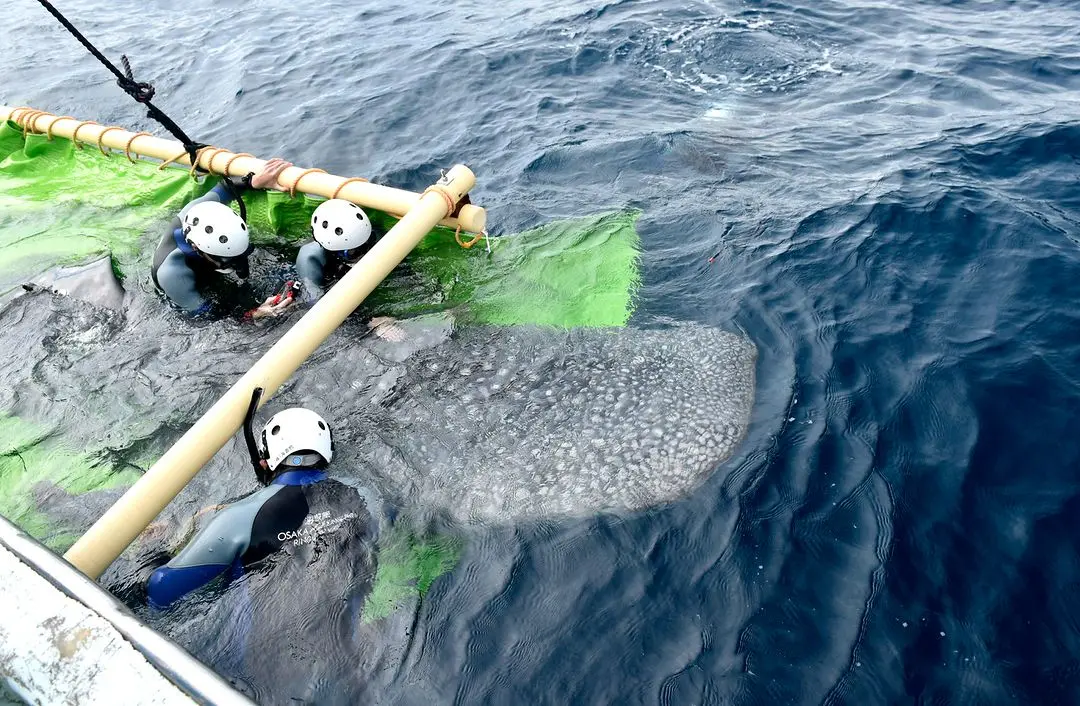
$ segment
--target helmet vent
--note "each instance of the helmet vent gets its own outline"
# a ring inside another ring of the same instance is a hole
[[[241,222],[240,226],[242,230],[246,231],[246,224],[242,222]]]
[[[192,219],[191,224],[197,226],[199,223],[199,219],[200,218],[196,217]]]
[[[319,420],[318,425],[321,430],[326,430],[326,428],[325,424],[321,421],[320,422]]]
[[[328,227],[328,221],[324,220],[323,222],[322,220],[322,226],[324,229]]]
[[[213,233],[213,227],[209,225],[205,226],[205,231],[208,235]]]
[[[340,236],[341,235],[342,235],[344,231],[341,227],[336,227],[335,230],[335,234]]]
[[[225,235],[221,235],[218,239],[220,243],[224,244],[228,242],[228,237]]]
[[[365,220],[362,212],[357,212],[356,215],[357,219],[361,221]]]
[[[271,430],[271,435],[276,435],[278,434],[280,430],[280,426],[279,425],[275,425]]]

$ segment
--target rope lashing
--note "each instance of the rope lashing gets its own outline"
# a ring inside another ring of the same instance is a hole
[[[162,163],[158,165],[158,170],[163,170],[171,164],[177,163],[178,161],[186,156],[190,156],[186,149],[175,156],[163,161]]]
[[[24,137],[25,137],[32,132],[37,132],[36,124],[38,119],[49,114],[47,111],[31,110],[26,113],[21,115],[20,114],[20,119]]]
[[[104,146],[103,141],[104,136],[109,132],[115,130],[122,130],[124,129],[116,126],[112,126],[104,129],[98,136],[97,141],[97,145],[102,154],[106,156],[112,156],[108,149]]]
[[[454,198],[442,188],[435,185],[430,186],[422,193],[421,198],[429,193],[438,193],[446,201],[447,209],[446,217],[450,217],[456,209]]]
[[[75,128],[72,135],[72,141],[77,148],[81,150],[84,148],[78,138],[78,134],[81,129],[89,125],[99,125],[99,123],[92,121],[83,121],[77,126]]]
[[[136,163],[136,160],[131,155],[130,150],[135,139],[141,136],[151,136],[151,134],[147,132],[137,132],[130,137],[125,145],[124,152],[126,158],[132,163]]]
[[[297,187],[302,179],[309,174],[314,173],[327,173],[323,170],[318,168],[309,168],[311,169],[304,170],[293,182],[289,189],[290,198],[295,198]],[[280,178],[278,182],[280,185]]]
[[[230,151],[224,148],[211,147],[204,148],[209,156],[206,160],[207,162],[205,169],[209,174],[214,174],[213,166],[213,162],[216,157],[222,153],[229,153]],[[200,150],[200,159],[204,156]]]
[[[350,183],[355,182],[359,183],[360,182],[368,183],[370,181],[362,177],[352,177],[344,180],[335,190],[330,199],[337,199],[340,193],[345,186]]]
[[[30,107],[26,106],[16,106],[11,112],[9,119],[16,124],[21,126],[20,117],[24,111],[33,111],[34,109]]]
[[[53,137],[52,133],[55,125],[61,120],[77,120],[69,116],[64,116],[58,117],[54,116],[54,119],[49,124],[46,130],[46,136],[48,141],[52,141]]]
[[[231,156],[226,163],[223,171],[226,176],[228,175],[231,168],[232,163],[237,159],[243,157],[254,157],[254,155],[247,153],[236,153]]]
[[[200,165],[200,161],[205,151],[209,149],[219,149],[208,146],[202,146],[197,149],[194,157],[192,160],[189,172],[193,179],[197,179],[196,172],[201,169]]]

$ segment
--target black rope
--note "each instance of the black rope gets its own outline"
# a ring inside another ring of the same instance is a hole
[[[111,62],[91,43],[47,0],[37,0],[40,4],[56,18],[84,47],[117,77],[117,84],[136,101],[146,106],[148,110],[148,116],[161,124],[175,137],[181,142],[191,158],[192,164],[196,164],[197,150],[206,145],[194,141],[167,115],[151,103],[155,90],[151,84],[135,81],[129,62],[125,54],[121,59],[124,69],[123,73]]]
[[[190,158],[192,165],[197,165],[198,150],[208,145],[193,141],[177,124],[162,111],[151,103],[156,91],[150,83],[135,81],[129,60],[125,54],[121,56],[123,73],[111,62],[62,14],[47,0],[37,0],[40,4],[56,18],[86,49],[117,77],[117,84],[137,102],[147,107],[149,117],[159,122],[168,131],[182,143]],[[223,175],[222,182],[238,203],[241,218],[246,221],[247,215],[241,189],[229,179],[228,175]]]
[[[227,174],[222,176],[222,183],[231,194],[237,203],[241,219],[246,222],[247,216],[246,206],[242,196],[243,189],[237,187]]]

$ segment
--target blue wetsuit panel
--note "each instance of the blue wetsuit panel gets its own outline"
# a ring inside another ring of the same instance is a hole
[[[368,526],[368,514],[357,491],[337,481],[327,480],[325,472],[297,470],[283,473],[269,486],[222,509],[189,543],[180,554],[154,572],[147,585],[151,605],[165,607],[187,594],[205,585],[232,567],[231,577],[236,577],[281,550],[284,544],[292,543],[298,546],[318,541],[321,537]]]

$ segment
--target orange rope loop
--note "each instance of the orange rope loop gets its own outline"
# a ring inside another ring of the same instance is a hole
[[[21,128],[24,128],[25,121],[27,116],[37,111],[31,108],[19,108],[17,117],[13,111],[12,117],[13,121]]]
[[[104,129],[98,136],[97,141],[97,145],[104,156],[110,156],[110,153],[103,144],[103,137],[109,132],[115,130],[122,130],[124,129],[116,126],[112,126]]]
[[[46,129],[46,136],[49,141],[52,141],[53,137],[52,132],[57,122],[61,120],[67,119],[72,120],[77,120],[69,116],[63,116],[59,117],[54,117],[53,121],[50,123]]]
[[[158,170],[163,170],[169,165],[175,163],[179,160],[186,156],[188,156],[188,152],[185,150],[175,156],[164,161],[158,166]]]
[[[21,113],[25,111],[33,111],[34,109],[27,106],[19,106],[12,109],[12,111],[9,116],[9,120],[21,126]]]
[[[200,164],[202,156],[206,150],[213,149],[219,149],[209,146],[199,148],[196,152],[195,157],[190,166],[189,172],[192,177],[197,180],[196,174]]]
[[[24,138],[31,132],[37,132],[36,123],[39,118],[50,114],[46,111],[32,110],[20,117],[22,124]]]
[[[243,157],[254,157],[254,155],[247,153],[238,153],[232,155],[227,161],[223,172],[226,176],[229,175],[232,163],[238,158]]]
[[[53,115],[45,111],[39,111],[30,118],[30,132],[40,133],[40,129],[37,127],[37,123],[41,117],[47,117]]]
[[[78,134],[80,130],[84,127],[88,125],[99,125],[99,123],[92,121],[83,121],[77,126],[75,128],[72,135],[72,141],[79,150],[83,149],[83,145],[78,139]]]
[[[126,157],[131,163],[135,163],[137,161],[131,156],[130,149],[135,139],[141,136],[151,136],[151,134],[147,132],[139,132],[132,135],[128,140],[125,146],[124,151]]]
[[[367,183],[370,181],[368,179],[361,177],[353,177],[344,180],[336,189],[330,199],[337,199],[339,194],[346,185],[352,182],[363,182]]]
[[[318,168],[312,168],[304,171],[297,177],[289,188],[290,197],[295,198],[297,188],[301,180],[307,175],[313,173],[327,173],[323,170]]]
[[[450,217],[454,211],[456,206],[455,202],[452,196],[443,189],[435,185],[430,186],[422,193],[421,198],[430,192],[437,193],[445,199],[447,206],[447,210],[446,217]]]
[[[478,233],[470,241],[463,241],[461,238],[461,227],[459,224],[455,232],[455,239],[458,245],[466,249],[473,247],[480,239],[485,237],[486,233],[482,232]]]
[[[209,174],[214,174],[213,167],[213,160],[222,153],[230,154],[230,151],[224,148],[213,147],[209,148],[212,152],[207,160],[208,162],[206,169]]]

